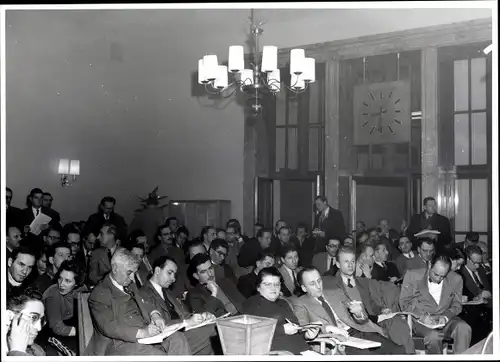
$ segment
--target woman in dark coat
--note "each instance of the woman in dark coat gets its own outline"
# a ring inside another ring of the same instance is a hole
[[[276,319],[277,321],[271,348],[271,351],[288,351],[294,354],[299,354],[303,351],[309,350],[309,346],[305,340],[303,335],[299,334],[297,327],[292,324],[287,322],[287,318],[291,322],[297,325],[299,324],[298,320],[286,300],[280,298],[281,280],[281,275],[275,267],[261,269],[257,277],[257,294],[249,298],[245,303],[242,310],[246,314]]]

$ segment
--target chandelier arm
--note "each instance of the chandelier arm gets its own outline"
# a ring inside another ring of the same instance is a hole
[[[214,91],[216,92],[209,90],[211,89],[207,86],[211,85],[214,90],[217,88],[213,87],[213,82],[208,82],[210,83],[205,83],[205,89],[208,94],[215,95],[220,94],[220,91]]]

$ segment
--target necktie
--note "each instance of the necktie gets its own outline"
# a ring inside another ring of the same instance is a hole
[[[333,326],[337,326],[335,316],[332,310],[322,295],[318,299],[321,303],[324,309],[330,318]]]
[[[128,287],[124,287],[125,294],[126,292],[131,298],[135,298],[135,293]]]
[[[107,252],[108,258],[111,264],[112,254],[112,253],[110,249],[107,249]]]
[[[135,272],[134,279],[135,277],[135,282],[138,287],[141,287],[143,284],[138,274],[136,273]]]
[[[381,263],[382,267],[385,269],[386,268],[386,264],[385,263]]]
[[[38,216],[40,211],[39,209],[36,209],[36,216]]]
[[[477,271],[473,272],[472,273],[473,277],[476,283],[480,289],[484,289],[484,285],[481,282],[479,275]]]
[[[296,294],[301,294],[301,290],[300,286],[297,281],[295,271],[292,271],[293,280],[294,286],[293,294],[298,295]]]
[[[353,288],[353,285],[351,284],[351,280],[349,277],[347,280],[347,285],[349,288]]]

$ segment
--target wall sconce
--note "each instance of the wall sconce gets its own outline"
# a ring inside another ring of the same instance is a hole
[[[78,160],[60,159],[59,163],[58,172],[61,176],[61,186],[66,187],[71,185],[68,176],[71,175],[73,176],[73,181],[76,181],[76,176],[80,174],[80,161]]]

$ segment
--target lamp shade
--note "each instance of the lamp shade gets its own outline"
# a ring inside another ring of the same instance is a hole
[[[276,46],[264,46],[263,48],[262,67],[261,71],[264,72],[271,72],[276,70],[277,68],[277,58],[278,50]]]
[[[203,57],[204,74],[207,80],[212,81],[216,79],[218,74],[218,67],[217,56],[215,55],[207,55]]]
[[[228,75],[227,66],[222,65],[217,67],[217,77],[214,82],[214,87],[216,88],[223,89],[227,87],[228,85]]]
[[[304,61],[304,71],[302,75],[302,77],[305,81],[309,81],[311,83],[315,82],[315,59],[313,58],[305,58]]]
[[[230,46],[229,49],[229,54],[228,69],[232,72],[238,72],[244,69],[244,50],[243,46]]]
[[[293,88],[298,90],[306,88],[305,87],[305,82],[301,74],[292,74],[291,77],[291,82],[290,86]]]
[[[80,175],[80,161],[78,160],[71,160],[70,165],[69,174],[72,175]]]
[[[304,65],[305,53],[304,49],[292,49],[290,53],[290,74],[301,74],[304,70]]]
[[[69,159],[60,159],[58,169],[58,174],[65,175],[69,174]]]
[[[244,85],[252,85],[254,82],[253,70],[249,69],[243,69],[241,72],[241,81],[243,84]]]
[[[272,92],[279,92],[280,90],[281,83],[280,82],[280,71],[281,70],[277,69],[275,70],[267,73],[267,80],[269,87]]]
[[[198,83],[201,84],[205,84],[207,81],[205,73],[204,61],[201,58],[198,62]]]

